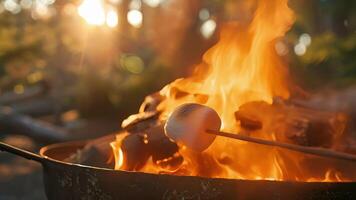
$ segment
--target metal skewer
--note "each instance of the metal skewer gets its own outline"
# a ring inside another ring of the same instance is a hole
[[[322,148],[314,147],[308,147],[291,144],[261,139],[251,137],[243,135],[241,135],[230,133],[220,131],[210,130],[206,130],[207,133],[221,136],[239,140],[255,143],[269,146],[273,146],[291,150],[294,151],[304,153],[320,156],[329,158],[333,158],[351,161],[356,161],[356,156],[351,154],[339,152]]]

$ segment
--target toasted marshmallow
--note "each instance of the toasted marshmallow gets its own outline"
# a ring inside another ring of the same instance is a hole
[[[216,135],[207,133],[206,130],[219,131],[221,126],[221,120],[217,112],[211,108],[203,105],[192,103],[184,104],[176,108],[170,115],[166,123],[165,128],[165,134],[171,139],[181,145],[184,145],[192,150],[200,152],[205,150],[212,144],[216,137]]]

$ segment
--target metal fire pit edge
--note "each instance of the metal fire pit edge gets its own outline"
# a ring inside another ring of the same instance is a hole
[[[50,154],[62,153],[62,155],[69,153],[68,149],[77,149],[84,145],[84,143],[65,143],[47,146],[41,149],[41,155],[47,158],[42,164],[44,169],[43,175],[45,188],[48,199],[85,200],[105,200],[128,199],[132,200],[141,199],[181,200],[198,199],[217,199],[222,200],[235,199],[285,199],[292,200],[297,199],[316,200],[356,199],[356,182],[331,183],[325,182],[288,182],[282,181],[248,180],[210,178],[187,176],[179,176],[121,171],[80,165],[67,163],[54,159]]]

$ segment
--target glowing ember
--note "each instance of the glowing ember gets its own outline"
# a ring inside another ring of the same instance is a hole
[[[242,105],[252,102],[262,101],[272,105],[274,97],[288,99],[290,95],[287,71],[275,50],[276,40],[284,36],[294,21],[293,13],[287,4],[287,0],[279,0],[263,1],[258,1],[254,17],[248,25],[233,23],[227,24],[222,30],[220,39],[217,44],[207,51],[203,57],[203,61],[196,69],[196,73],[191,77],[177,80],[163,88],[160,93],[164,98],[158,106],[159,116],[159,121],[164,122],[169,114],[180,105],[184,103],[198,103],[206,105],[217,111],[222,121],[222,131],[241,133],[243,124],[236,119],[236,111],[242,111]],[[151,173],[167,173],[181,175],[261,180],[326,181],[345,181],[341,173],[336,170],[337,166],[334,161],[283,150],[244,142],[240,142],[218,137],[208,149],[201,153],[194,152],[183,146],[179,148],[179,154],[165,159],[175,159],[180,155],[185,159],[177,166],[164,166],[160,164],[168,160],[153,161],[151,157],[139,171]],[[116,160],[116,169],[125,170],[125,156],[121,148],[122,137],[118,136],[117,140],[112,143],[114,153]],[[263,127],[262,131],[251,131],[252,136],[270,140],[278,140],[274,130]],[[279,113],[271,113],[265,112],[266,118],[278,118]],[[250,128],[261,127],[252,120],[246,122]],[[254,112],[261,112],[257,106]],[[179,91],[185,95],[178,95]],[[309,166],[313,163],[313,167]]]

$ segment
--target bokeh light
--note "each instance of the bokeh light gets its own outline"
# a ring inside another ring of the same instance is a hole
[[[140,74],[144,69],[144,64],[143,60],[139,57],[135,55],[123,55],[120,60],[121,66],[128,71],[134,74]]]
[[[111,27],[112,28],[117,26],[118,24],[118,16],[117,12],[113,9],[110,9],[107,13],[106,18],[106,22],[107,26]]]
[[[294,51],[296,55],[301,56],[305,54],[306,52],[306,46],[304,44],[300,43],[298,43],[298,44],[294,46]]]
[[[79,15],[85,19],[88,24],[95,25],[103,25],[105,22],[105,12],[102,1],[100,0],[84,0],[80,6],[78,7],[78,11]]]
[[[200,29],[200,31],[203,37],[207,39],[208,39],[214,34],[216,27],[216,22],[214,20],[210,19],[206,21],[202,24],[202,25]]]
[[[40,3],[36,3],[35,7],[33,11],[33,17],[36,18],[42,18],[40,17],[44,18],[49,16],[50,14],[50,12],[48,6],[44,4]]]
[[[130,25],[132,25],[132,26],[137,28],[141,27],[143,19],[143,15],[141,11],[137,10],[130,10],[127,14],[127,19]]]
[[[159,6],[164,0],[143,0],[143,2],[149,6],[154,8]]]
[[[34,72],[30,74],[29,74],[27,78],[28,82],[32,84],[33,84],[43,79],[43,75],[42,72]]]
[[[33,1],[31,0],[21,0],[20,3],[21,7],[24,9],[30,9],[32,7],[33,3]]]
[[[208,10],[209,9],[204,8],[200,10],[199,13],[199,18],[200,20],[205,21],[209,19],[210,18],[210,14]]]
[[[10,12],[14,14],[16,14],[20,12],[21,10],[21,6],[14,0],[5,0],[4,4],[4,8]]]
[[[305,45],[305,46],[309,46],[310,45],[312,41],[311,37],[308,33],[304,33],[302,34],[301,34],[299,38],[299,42]]]
[[[16,94],[20,94],[24,93],[25,87],[24,89],[24,85],[20,84],[16,84],[18,85],[15,85],[13,90]]]
[[[307,47],[311,44],[312,40],[310,35],[308,33],[304,33],[300,35],[298,42],[294,47],[294,51],[296,55],[301,56],[305,54],[307,50]]]

